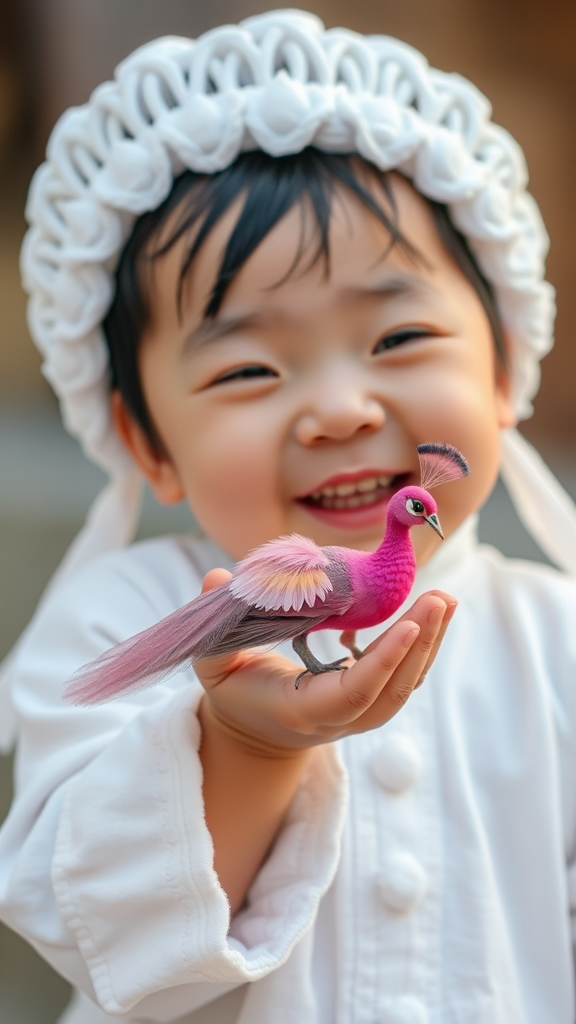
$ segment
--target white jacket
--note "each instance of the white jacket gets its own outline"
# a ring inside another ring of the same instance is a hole
[[[95,709],[72,708],[62,701],[63,684],[77,667],[193,598],[208,567],[227,562],[208,541],[165,539],[140,544],[91,564],[62,587],[43,608],[19,653],[13,694],[20,727],[14,806],[0,834],[0,915],[83,993],[65,1017],[66,1024],[98,1024],[109,1020],[287,1024],[574,1024],[574,994],[570,915],[576,896],[576,586],[550,569],[504,559],[491,549],[478,547],[470,520],[419,574],[414,593],[441,586],[461,601],[444,646],[426,681],[392,722],[378,730],[317,750],[273,849],[251,888],[248,904],[230,923],[227,901],[212,867],[212,843],[203,818],[196,710],[201,690],[190,669],[154,689]],[[338,654],[337,634],[326,632],[313,638],[317,653],[328,660]]]

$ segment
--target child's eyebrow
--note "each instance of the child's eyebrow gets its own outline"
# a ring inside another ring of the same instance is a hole
[[[222,339],[241,330],[268,327],[279,321],[285,321],[290,318],[283,310],[259,310],[236,316],[220,316],[214,319],[205,318],[185,338],[180,354],[183,359],[193,351],[211,342]],[[391,298],[419,294],[428,294],[434,289],[431,284],[417,275],[405,274],[394,274],[368,284],[343,287],[340,291],[344,299],[355,301],[376,298]]]
[[[368,297],[383,298],[391,298],[417,294],[430,294],[434,289],[431,283],[416,275],[400,274],[401,275],[388,276],[381,280],[377,280],[371,283],[346,288],[346,294],[355,299]]]
[[[269,326],[271,322],[286,319],[285,315],[278,311],[260,311],[236,316],[224,316],[213,319],[204,319],[186,336],[180,353],[183,358],[193,351],[213,341],[221,339],[246,328],[261,328],[265,325]]]

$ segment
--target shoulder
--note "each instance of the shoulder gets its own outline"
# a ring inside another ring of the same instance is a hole
[[[179,536],[170,536],[141,541],[93,560],[75,574],[60,588],[63,599],[80,595],[85,597],[103,590],[109,600],[113,595],[110,590],[129,589],[132,593],[144,596],[163,612],[164,606],[180,604],[190,599],[200,587],[204,574],[215,565],[228,565],[228,557],[209,540],[191,535]]]
[[[163,537],[133,544],[95,559],[76,572],[59,587],[48,601],[48,605],[80,604],[84,608],[103,601],[111,605],[116,613],[124,611],[124,601],[127,596],[145,601],[162,614],[170,606],[189,599],[190,592],[200,586],[202,574],[198,553],[202,551],[202,542],[194,538]]]
[[[80,664],[92,659],[109,647],[148,627],[194,597],[199,593],[204,573],[214,564],[221,564],[223,555],[209,541],[192,537],[164,537],[137,543],[95,559],[73,574],[42,600],[20,644],[20,653],[25,654],[41,646],[44,651],[66,653],[65,661]]]

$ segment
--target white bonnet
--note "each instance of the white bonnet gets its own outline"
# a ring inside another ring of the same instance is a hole
[[[29,329],[44,358],[43,371],[59,398],[66,427],[79,438],[87,455],[113,475],[125,472],[128,458],[110,423],[108,356],[100,324],[112,301],[115,264],[136,217],[157,207],[168,195],[175,176],[185,168],[211,173],[227,167],[242,150],[259,148],[275,156],[297,152],[310,145],[330,152],[357,152],[382,170],[397,168],[426,196],[447,205],[455,225],[466,237],[487,279],[492,283],[504,329],[510,339],[514,403],[519,417],[528,416],[539,379],[538,362],[551,346],[554,309],[553,289],[542,279],[548,240],[537,206],[526,190],[527,174],[522,151],[506,131],[490,122],[491,105],[465,78],[431,69],[420,52],[385,35],[365,37],[343,29],[326,30],[315,16],[296,11],[277,11],[209,31],[197,40],[167,36],[139,48],[118,66],[114,80],[98,87],[84,106],[68,110],[58,121],[48,144],[47,159],[34,176],[27,208],[28,230],[22,253],[23,286],[29,293]]]
[[[167,36],[140,47],[118,66],[114,80],[97,87],[87,104],[64,113],[49,140],[46,160],[33,179],[26,214],[30,226],[22,251],[23,281],[29,295],[29,329],[44,358],[43,371],[60,400],[65,425],[82,443],[85,453],[114,477],[59,571],[56,581],[90,556],[128,541],[138,517],[139,491],[132,463],[115,433],[110,419],[108,354],[100,325],[112,301],[115,264],[137,216],[158,206],[168,196],[175,176],[185,168],[208,173],[226,168],[242,150],[259,148],[273,155],[295,153],[310,145],[334,153],[356,152],[382,170],[395,169],[406,175],[423,195],[446,204],[455,225],[464,234],[494,292],[509,346],[514,407],[519,418],[529,415],[539,380],[539,361],[551,346],[555,295],[543,275],[548,239],[536,204],[526,190],[527,173],[522,152],[508,132],[490,122],[491,104],[467,79],[430,68],[424,57],[413,48],[387,36],[362,36],[344,29],[326,30],[317,17],[292,9],[250,18],[239,25],[218,27],[195,40]],[[564,556],[568,534],[570,552],[576,552],[573,508],[555,480],[514,430],[503,438],[503,473],[521,505],[527,489],[538,501],[528,527],[546,552],[563,567],[576,573],[576,554]]]

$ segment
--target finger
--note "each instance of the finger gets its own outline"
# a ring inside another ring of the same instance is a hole
[[[384,634],[378,647],[348,669],[313,676],[309,674],[302,678],[298,690],[294,690],[293,681],[285,688],[285,695],[294,719],[294,727],[305,732],[311,727],[317,735],[319,728],[332,733],[336,727],[343,728],[362,716],[379,697],[381,693],[418,640],[420,627],[418,623],[403,619],[395,624]]]
[[[420,631],[417,639],[368,713],[358,724],[363,730],[376,727],[389,720],[404,704],[417,685],[434,650],[436,642],[441,631],[447,608],[445,601],[438,596],[428,594],[423,601],[418,601],[418,608],[414,608],[414,620],[419,619]]]
[[[205,659],[194,664],[194,671],[205,689],[210,689],[233,671],[236,664],[236,655],[232,654],[213,659]],[[222,568],[215,568],[208,571],[204,577],[201,590],[203,594],[226,582],[232,577],[232,573]]]
[[[410,608],[409,607],[397,621],[399,622],[411,620],[416,622],[421,626],[425,626],[426,618],[431,608],[430,602],[431,598],[439,598],[448,606],[455,602],[455,598],[451,595],[445,592],[438,590],[425,592],[418,597]],[[363,654],[369,653],[379,645],[383,634],[381,634],[368,645]]]
[[[250,676],[268,675],[270,679],[278,678],[282,685],[290,678],[293,686],[297,666],[291,660],[266,646],[240,649],[233,653],[199,660],[194,663],[194,670],[205,690],[211,690],[226,680],[229,676],[234,675],[238,682],[238,689],[242,692],[246,692],[246,687],[250,685]]]
[[[232,573],[222,568],[215,568],[208,571],[204,577],[202,585],[201,593],[205,593],[226,582],[232,577]]]
[[[452,600],[447,606],[439,632],[433,645],[429,656],[425,666],[416,684],[415,688],[421,686],[424,680],[435,660],[447,630],[451,620],[458,606],[458,601]]]

